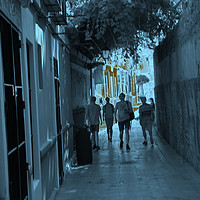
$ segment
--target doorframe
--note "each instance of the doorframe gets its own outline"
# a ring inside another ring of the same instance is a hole
[[[0,132],[3,134],[0,134],[0,155],[1,159],[0,166],[0,178],[2,186],[0,188],[0,199],[2,198],[9,199],[9,186],[8,167],[8,161],[7,142],[6,130],[5,121],[5,111],[4,113],[5,105],[4,101],[5,97],[4,90],[4,85],[3,66],[2,48],[1,35],[1,30],[0,32],[0,128],[1,126]]]

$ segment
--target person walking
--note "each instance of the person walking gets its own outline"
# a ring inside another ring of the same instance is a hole
[[[146,129],[149,133],[150,139],[152,147],[154,146],[153,138],[152,133],[152,124],[154,120],[154,116],[153,109],[151,105],[146,103],[146,97],[140,97],[142,102],[142,104],[139,108],[139,116],[140,124],[142,128],[144,140],[143,144],[146,145],[147,145],[147,140]]]
[[[96,102],[96,98],[97,97],[93,96],[91,98],[91,103],[87,106],[86,113],[86,119],[88,120],[88,124],[90,127],[90,131],[92,134],[93,145],[93,149],[99,150],[100,149],[99,144],[99,138],[98,134],[99,130],[99,120],[102,125],[101,110],[101,109],[99,105],[94,102]]]
[[[150,98],[150,105],[152,106],[153,116],[154,122],[153,120],[153,125],[157,124],[155,122],[155,106],[154,99],[152,98]]]
[[[154,99],[152,98],[150,98],[150,104],[152,107],[153,111],[155,111],[155,106]]]
[[[118,111],[118,123],[120,134],[120,148],[123,148],[123,135],[124,129],[125,127],[126,141],[126,149],[129,150],[130,150],[129,142],[129,138],[130,120],[130,113],[133,112],[131,102],[127,101],[125,101],[125,94],[123,93],[122,92],[119,96],[120,102],[117,102],[115,109],[115,120],[117,124],[117,119],[116,115]]]
[[[112,142],[112,136],[113,132],[112,128],[113,126],[114,112],[114,108],[113,104],[110,103],[110,98],[108,97],[106,97],[106,103],[103,107],[103,121],[107,122],[106,123],[107,128],[108,140],[108,141]]]

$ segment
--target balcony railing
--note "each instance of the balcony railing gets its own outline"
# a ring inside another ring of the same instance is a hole
[[[62,5],[63,1],[65,2],[65,0],[48,0],[43,0],[44,4],[46,7],[48,12],[60,12],[62,9]]]
[[[67,1],[63,0],[62,3],[61,7],[62,11],[58,13],[57,13],[54,15],[52,15],[52,18],[55,24],[58,25],[66,25],[67,24],[66,19],[66,2]]]
[[[52,19],[56,25],[66,25],[67,21],[66,23],[66,0],[43,0],[48,12],[50,12],[50,15],[47,17]]]

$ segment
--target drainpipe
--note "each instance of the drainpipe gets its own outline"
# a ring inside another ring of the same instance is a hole
[[[92,88],[93,88],[92,83],[92,67],[90,70],[90,91],[91,97],[93,95]]]

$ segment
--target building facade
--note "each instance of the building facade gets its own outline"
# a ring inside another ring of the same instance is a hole
[[[77,109],[77,105],[84,107],[88,102],[90,85],[88,82],[89,71],[84,66],[88,60],[85,56],[71,50],[67,36],[58,34],[64,31],[63,25],[66,25],[65,10],[66,0],[0,0],[0,134],[0,153],[1,157],[0,168],[0,199],[53,199],[64,178],[67,165],[74,154],[75,145],[74,138],[74,125],[76,120],[73,115],[73,111]],[[80,82],[76,78],[77,73],[85,82],[85,86],[80,85]],[[81,103],[77,96],[82,90]]]
[[[136,81],[136,77],[135,70],[130,68],[127,64],[128,63],[113,64],[109,61],[107,64],[103,66],[102,77],[103,75],[103,80],[102,84],[96,84],[96,95],[98,102],[102,99],[102,102],[105,103],[105,98],[108,97],[111,99],[111,103],[115,105],[118,100],[119,95],[122,91],[126,96],[126,99],[130,101],[132,104],[134,109],[136,109],[137,105],[137,100]]]

